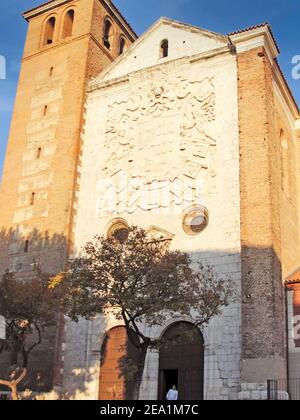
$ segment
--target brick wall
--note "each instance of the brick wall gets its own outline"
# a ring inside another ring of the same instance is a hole
[[[29,19],[29,25],[8,145],[0,193],[0,275],[8,269],[23,279],[33,276],[33,267],[35,263],[45,272],[56,273],[64,268],[72,242],[72,230],[73,218],[76,213],[76,192],[78,188],[78,177],[77,168],[80,158],[80,138],[84,112],[84,103],[88,81],[108,66],[117,55],[117,39],[122,30],[119,26],[120,22],[114,24],[115,42],[111,53],[104,47],[102,37],[103,21],[105,16],[111,12],[97,0],[78,0],[71,5],[75,12],[72,37],[62,39],[62,30],[65,14],[69,6],[66,2],[57,2],[57,8],[44,11]],[[48,379],[45,389],[50,389],[53,372],[53,360],[55,360],[55,379],[61,384],[61,345],[63,324],[59,330],[50,334],[49,341],[44,346],[40,346],[33,358],[37,364],[46,367]],[[53,43],[48,45],[42,44],[44,24],[50,16],[55,16],[56,20]],[[29,240],[28,251],[25,251],[25,240]],[[34,203],[32,203],[32,193],[34,193]],[[7,360],[3,360],[3,365],[7,365]]]
[[[276,141],[274,103],[272,84],[271,66],[263,48],[259,48],[238,54],[238,86],[239,108],[240,153],[241,211],[242,276],[242,333],[243,341],[242,350],[243,364],[242,377],[245,382],[263,382],[275,376],[282,377],[286,376],[285,345],[284,301],[281,267],[281,239],[279,209],[279,190],[281,180],[279,174],[279,149]]]

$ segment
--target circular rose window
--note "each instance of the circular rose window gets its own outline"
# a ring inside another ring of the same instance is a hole
[[[199,206],[192,206],[186,210],[183,215],[183,228],[186,233],[190,235],[197,235],[201,233],[207,226],[209,221],[208,211],[205,207]]]

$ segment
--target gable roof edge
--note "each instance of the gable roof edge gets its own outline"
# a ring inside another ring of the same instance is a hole
[[[229,42],[228,36],[209,31],[196,26],[191,25],[187,24],[165,17],[161,17],[155,22],[127,49],[125,53],[120,56],[108,67],[104,70],[94,79],[89,83],[89,88],[92,89],[94,84],[98,84],[100,80],[104,77],[114,68],[128,56],[136,47],[142,43],[144,39],[150,35],[157,27],[164,23],[170,25],[176,26],[180,28],[188,29],[193,32],[198,32],[205,36],[209,37],[213,37],[217,38],[225,43]]]

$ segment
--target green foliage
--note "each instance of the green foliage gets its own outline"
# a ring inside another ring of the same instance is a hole
[[[179,251],[171,251],[168,243],[162,241],[149,239],[145,231],[137,227],[130,227],[127,236],[120,240],[115,237],[110,238],[96,237],[94,242],[90,242],[84,248],[83,256],[72,261],[68,272],[63,277],[63,285],[68,288],[67,303],[68,313],[73,320],[77,321],[79,317],[91,318],[97,314],[108,311],[113,313],[116,318],[124,321],[128,331],[132,330],[138,335],[142,344],[146,342],[155,345],[154,341],[142,333],[141,323],[145,322],[149,325],[161,325],[172,316],[182,316],[191,318],[198,327],[207,323],[212,317],[220,314],[222,309],[229,304],[230,297],[232,293],[229,280],[224,280],[219,278],[212,267],[192,263],[190,256]]]
[[[121,374],[127,381],[134,383],[133,399],[138,399],[148,347],[157,348],[168,345],[174,345],[174,341],[193,341],[193,337],[188,337],[186,331],[171,340],[155,339],[145,332],[145,324],[151,327],[164,324],[166,320],[175,317],[187,317],[199,328],[208,323],[211,318],[220,314],[223,308],[228,305],[232,295],[230,281],[219,278],[212,267],[199,264],[193,264],[189,255],[178,251],[170,251],[169,242],[150,239],[145,230],[131,226],[126,234],[117,232],[111,237],[98,236],[84,247],[82,256],[71,261],[68,273],[61,273],[52,279],[50,287],[66,289],[65,303],[67,313],[75,322],[81,317],[89,319],[101,313],[110,313],[125,324],[129,340],[138,350],[139,356],[137,361],[131,360],[125,353],[119,362]]]
[[[23,281],[16,279],[13,274],[5,274],[1,282],[0,307],[0,313],[6,318],[6,331],[7,339],[3,341],[0,346],[0,351],[10,351],[12,356],[12,364],[16,362],[19,354],[23,357],[23,367],[27,367],[29,353],[37,346],[41,343],[44,335],[45,329],[56,324],[56,318],[59,311],[63,309],[62,304],[62,288],[49,289],[49,276],[37,271],[32,279],[28,279]]]

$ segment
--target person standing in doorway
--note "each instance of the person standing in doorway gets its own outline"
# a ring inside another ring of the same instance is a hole
[[[174,386],[168,391],[166,398],[169,401],[177,401],[178,399],[178,392],[176,388],[176,385],[172,385]]]

